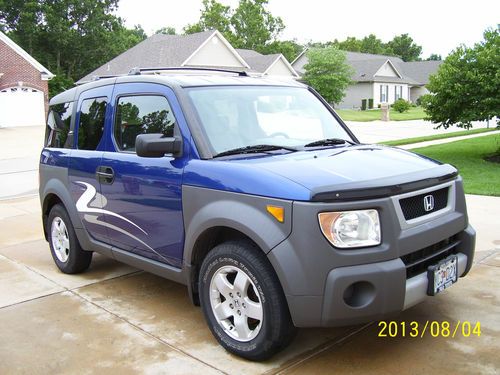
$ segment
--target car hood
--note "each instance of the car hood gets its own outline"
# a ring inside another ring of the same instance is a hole
[[[305,152],[290,154],[280,160],[261,160],[260,167],[298,183],[310,190],[312,200],[342,200],[348,198],[375,197],[389,195],[408,190],[414,190],[423,185],[429,186],[456,176],[457,170],[451,166],[405,150],[390,147],[375,145],[359,145],[327,150]]]
[[[391,195],[437,184],[456,176],[457,170],[450,165],[441,163],[423,156],[399,149],[380,145],[358,145],[342,147],[289,153],[270,156],[254,155],[245,155],[237,158],[201,160],[186,166],[184,183],[212,188],[285,199],[323,201],[353,199],[365,199]]]

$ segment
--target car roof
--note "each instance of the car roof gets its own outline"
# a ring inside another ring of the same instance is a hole
[[[173,88],[201,87],[216,86],[274,86],[297,87],[306,87],[306,85],[289,78],[269,77],[239,76],[237,72],[233,74],[216,74],[203,72],[195,74],[175,74],[169,73],[165,74],[150,74],[128,75],[123,76],[99,79],[70,89],[53,97],[50,101],[50,105],[74,101],[79,97],[80,93],[93,88],[119,83],[128,83],[139,82],[164,84]]]

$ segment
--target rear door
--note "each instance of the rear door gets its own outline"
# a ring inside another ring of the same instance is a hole
[[[171,89],[163,85],[148,83],[127,83],[116,85],[113,95],[113,119],[108,140],[107,149],[102,158],[101,169],[112,174],[112,178],[101,178],[101,187],[107,213],[105,217],[107,224],[110,244],[124,250],[181,268],[184,239],[181,187],[184,167],[189,157],[189,132],[176,97]],[[144,133],[161,133],[169,137],[182,135],[184,148],[182,157],[177,158],[167,155],[160,158],[152,158],[138,157],[135,152],[136,135]]]
[[[99,180],[98,169],[101,163],[105,145],[104,131],[106,118],[111,112],[110,102],[113,86],[111,85],[88,90],[82,93],[76,102],[77,108],[74,132],[74,143],[69,164],[69,179],[70,191],[83,224],[90,236],[99,241],[107,242],[107,235],[106,224],[104,220],[103,201],[100,193],[101,187]]]

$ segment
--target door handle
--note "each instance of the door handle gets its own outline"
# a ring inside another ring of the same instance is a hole
[[[99,182],[107,184],[112,184],[114,180],[114,172],[112,168],[107,166],[99,166],[96,171],[96,178]]]

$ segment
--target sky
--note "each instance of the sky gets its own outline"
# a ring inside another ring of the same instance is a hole
[[[387,42],[397,35],[408,33],[418,45],[423,46],[422,57],[425,58],[434,53],[445,56],[462,43],[471,46],[482,39],[483,31],[500,23],[500,0],[476,0],[472,1],[456,0],[420,0],[416,1],[392,0],[345,0],[341,1],[329,0],[308,0],[304,1],[282,0],[269,0],[268,8],[274,16],[281,17],[286,27],[279,40],[294,39],[301,43],[312,41],[326,42],[335,39],[343,40],[348,36],[363,37],[371,33],[377,35],[383,42]],[[183,27],[198,21],[202,4],[202,0],[120,0],[117,15],[123,18],[127,27],[140,24],[148,35],[153,35],[154,31],[166,26],[174,26],[179,34]],[[239,0],[218,0],[224,4],[236,8]]]

